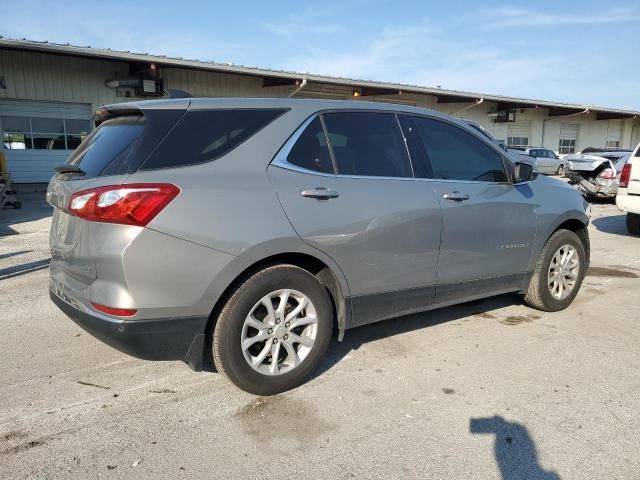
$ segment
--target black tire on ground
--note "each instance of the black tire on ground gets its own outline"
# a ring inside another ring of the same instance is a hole
[[[16,209],[20,209],[21,207],[21,202],[17,201],[13,202],[13,208]]]
[[[556,174],[560,176],[564,176],[565,170],[563,165],[560,165],[557,170],[556,173]]]
[[[636,235],[640,235],[640,214],[631,213],[627,213],[626,220],[626,226],[629,233]]]
[[[242,283],[231,296],[220,313],[212,337],[213,360],[218,371],[225,374],[240,389],[256,395],[274,395],[297,387],[306,381],[316,369],[324,357],[330,343],[334,316],[332,303],[326,289],[312,274],[301,268],[291,265],[276,265],[265,269],[255,274]],[[286,288],[294,289],[303,294],[312,302],[315,307],[318,319],[318,327],[315,342],[307,357],[293,370],[279,375],[269,376],[254,370],[247,362],[241,349],[241,338],[244,321],[255,304],[263,297],[274,291]]]
[[[560,229],[553,233],[546,243],[540,254],[537,262],[527,291],[524,298],[525,302],[531,307],[544,311],[558,311],[567,308],[573,301],[579,290],[587,269],[585,249],[582,242],[576,233],[568,230]],[[577,250],[579,261],[579,266],[578,277],[574,287],[570,294],[562,300],[554,298],[551,294],[548,284],[548,275],[550,264],[557,250],[567,244],[572,245]]]

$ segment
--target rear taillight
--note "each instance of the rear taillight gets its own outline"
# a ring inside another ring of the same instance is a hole
[[[617,176],[614,170],[610,168],[605,168],[598,176],[599,178],[608,180],[613,179]]]
[[[621,173],[620,181],[619,182],[619,187],[626,188],[627,188],[630,180],[632,163],[628,163],[626,164],[625,164]]]
[[[106,186],[80,191],[72,195],[68,208],[68,213],[90,221],[140,226],[145,226],[165,207],[177,196],[180,190],[177,186],[170,184],[125,184],[121,185]]]
[[[92,306],[97,310],[107,314],[116,316],[129,317],[135,315],[138,311],[135,309],[130,309],[110,307],[95,303],[92,302]]]

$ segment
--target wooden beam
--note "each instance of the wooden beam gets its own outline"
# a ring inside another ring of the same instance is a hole
[[[632,114],[628,114],[611,112],[596,112],[596,120],[602,120],[619,119],[636,118],[637,116]]]
[[[529,109],[535,109],[540,107],[536,104],[532,103],[508,102],[497,102],[497,110],[506,110]]]
[[[478,102],[479,98],[451,95],[437,95],[437,103],[469,103]]]
[[[288,86],[296,86],[300,84],[300,80],[292,78],[270,77],[264,77],[262,84],[263,88],[267,87]]]
[[[550,107],[549,110],[549,117],[568,115],[570,114],[577,113],[584,111],[584,109],[573,108],[567,107]]]
[[[371,87],[362,87],[360,90],[360,96],[376,96],[393,95],[397,95],[401,94],[401,90],[385,88]]]

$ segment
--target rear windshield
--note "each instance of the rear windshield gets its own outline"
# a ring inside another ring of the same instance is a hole
[[[104,122],[85,139],[69,158],[67,163],[80,167],[88,177],[100,176],[109,165],[123,165],[143,131],[144,127],[144,118],[131,116],[115,118]]]
[[[188,111],[163,142],[143,164],[141,169],[145,170],[189,165],[214,160],[228,153],[286,111],[285,109],[218,109],[214,110],[198,110]]]

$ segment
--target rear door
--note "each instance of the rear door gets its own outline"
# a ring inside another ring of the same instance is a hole
[[[395,114],[368,111],[348,112],[341,111],[325,113],[309,119],[282,149],[268,170],[282,205],[294,228],[304,241],[329,255],[343,270],[352,294],[353,324],[358,325],[422,309],[432,303],[437,281],[437,264],[441,230],[440,206],[433,187],[415,179],[413,167]]]
[[[404,132],[411,132],[411,140],[421,143],[426,161],[426,175],[442,206],[442,238],[438,268],[437,303],[444,303],[486,294],[521,288],[532,252],[537,222],[533,192],[527,183],[515,185],[510,182],[501,153],[495,148],[459,126],[442,120],[425,117],[401,117]]]

